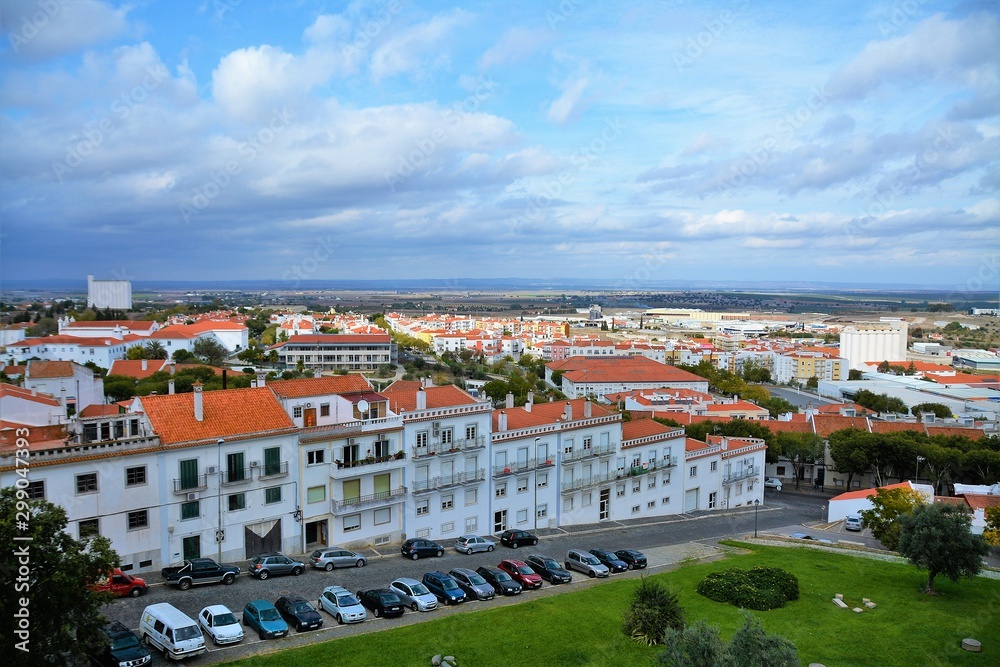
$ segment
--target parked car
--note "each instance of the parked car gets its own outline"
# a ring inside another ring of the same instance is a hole
[[[239,643],[244,639],[243,629],[235,615],[229,608],[223,605],[212,605],[203,608],[198,616],[198,621],[205,635],[211,638],[215,646]]]
[[[97,579],[90,588],[96,592],[103,592],[110,593],[117,597],[138,597],[147,592],[147,584],[144,579],[125,573],[119,568],[115,568],[112,572]]]
[[[99,650],[90,654],[91,661],[102,667],[120,667],[120,665],[128,665],[132,667],[138,667],[149,664],[152,659],[148,650],[141,645],[139,638],[121,623],[116,621],[103,625],[101,629],[104,639]]]
[[[281,575],[290,574],[294,576],[302,575],[306,566],[300,561],[294,560],[280,553],[264,553],[255,555],[248,561],[247,573],[263,581],[272,575]]]
[[[356,595],[358,599],[365,608],[369,609],[376,618],[383,617],[394,617],[401,616],[404,612],[404,608],[402,600],[396,593],[389,589],[385,588],[369,589],[358,591]]]
[[[187,590],[193,585],[197,585],[220,582],[226,585],[232,584],[240,574],[240,568],[234,565],[220,564],[209,558],[194,558],[185,560],[178,564],[168,566],[161,569],[161,576],[166,583],[175,584],[182,590]]]
[[[416,560],[421,557],[430,556],[442,557],[444,553],[444,546],[430,540],[419,538],[410,538],[401,545],[401,552],[403,556]]]
[[[333,616],[339,624],[363,622],[367,617],[366,610],[357,598],[346,589],[341,586],[326,586],[318,600],[319,606]]]
[[[628,570],[628,564],[622,560],[612,551],[600,549],[593,549],[589,552],[598,558],[600,562],[607,566],[611,573],[616,573]]]
[[[312,604],[298,595],[291,594],[280,597],[275,601],[275,606],[285,621],[299,632],[320,628],[323,624],[323,618]]]
[[[523,590],[521,584],[514,580],[506,571],[493,567],[481,566],[476,569],[476,573],[483,577],[494,589],[497,595],[519,595]]]
[[[863,521],[861,516],[856,514],[852,514],[845,517],[845,529],[849,531],[863,531]]]
[[[312,552],[309,558],[310,565],[315,568],[330,571],[337,567],[364,567],[367,563],[367,559],[365,555],[349,550],[337,547],[328,547],[323,549],[319,549]]]
[[[764,488],[772,488],[780,492],[782,488],[782,483],[780,479],[775,477],[771,477],[764,480]]]
[[[495,547],[495,542],[479,536],[471,535],[463,535],[458,538],[454,548],[461,553],[470,554],[478,552],[492,552]]]
[[[538,539],[536,535],[522,530],[505,530],[501,535],[500,540],[501,544],[515,549],[521,546],[534,546],[538,544]]]
[[[430,611],[436,609],[438,605],[437,597],[422,583],[415,579],[402,577],[390,582],[389,589],[396,593],[402,600],[404,605],[408,606],[413,611]]]
[[[266,600],[258,599],[247,603],[243,611],[243,624],[249,628],[256,630],[260,639],[278,638],[286,636],[289,630],[288,626],[272,603]]]
[[[511,559],[502,560],[497,567],[511,576],[513,580],[520,584],[524,590],[528,590],[540,588],[542,584],[542,578],[530,567],[523,561]]]
[[[450,570],[448,574],[454,578],[465,593],[467,600],[489,600],[494,598],[496,593],[495,589],[481,576],[475,571],[468,568],[457,568]]]
[[[438,599],[446,605],[457,604],[465,601],[466,595],[455,579],[446,573],[439,571],[433,571],[425,573],[421,581]]]
[[[572,579],[572,574],[565,569],[554,559],[548,556],[537,554],[532,554],[525,559],[525,563],[545,580],[554,585],[565,583],[569,583]]]
[[[146,647],[154,647],[163,652],[164,660],[180,660],[199,655],[206,652],[204,636],[198,622],[188,616],[179,609],[168,603],[156,603],[147,606],[141,614],[139,624],[139,634]]]
[[[589,552],[577,549],[572,549],[567,552],[565,563],[565,570],[576,570],[588,575],[591,578],[598,577],[603,578],[609,576],[610,572],[609,568],[600,562],[598,558]]]
[[[627,569],[631,570],[636,569],[643,569],[647,567],[647,560],[645,555],[639,551],[628,549],[614,551],[615,555],[627,565]]]

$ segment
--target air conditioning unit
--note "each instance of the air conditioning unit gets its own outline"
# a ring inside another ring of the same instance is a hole
[[[432,423],[432,428],[436,430],[440,429],[441,423],[440,421],[435,421],[433,422]]]
[[[357,442],[355,438],[348,438],[348,446],[356,446]]]
[[[200,496],[200,494],[196,492],[190,492],[192,493],[187,493],[186,496],[187,501],[194,501],[199,500]]]
[[[208,475],[212,475],[217,474],[218,470],[217,466],[207,466],[206,470],[206,474]]]
[[[260,465],[259,461],[251,461],[250,463],[250,467],[253,468],[258,468],[261,466]]]

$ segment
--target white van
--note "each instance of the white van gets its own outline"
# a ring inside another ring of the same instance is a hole
[[[207,651],[203,634],[198,624],[178,609],[167,603],[158,603],[147,606],[140,617],[139,634],[142,641],[148,646],[154,647],[162,651],[165,659],[176,660],[198,655]]]

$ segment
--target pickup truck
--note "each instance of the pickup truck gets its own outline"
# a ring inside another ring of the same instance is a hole
[[[162,568],[161,575],[166,583],[176,585],[182,590],[186,590],[195,585],[221,582],[227,585],[232,584],[240,572],[239,567],[232,565],[221,565],[209,558],[196,558],[184,561],[180,564]]]

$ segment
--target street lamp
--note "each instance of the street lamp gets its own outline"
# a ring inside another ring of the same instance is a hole
[[[537,511],[538,505],[537,499],[538,491],[538,473],[539,469],[538,454],[538,448],[541,437],[534,437],[534,458],[535,470],[533,478],[533,482],[534,488],[533,492],[534,498],[534,506],[533,510],[535,515],[534,522],[535,530],[538,531],[538,515]]]
[[[915,481],[919,483],[919,466],[920,462],[927,459],[923,456],[918,455],[916,458],[916,466]]]
[[[755,517],[755,523],[754,538],[757,538],[758,532],[758,511],[760,500],[756,498],[754,499]]]

